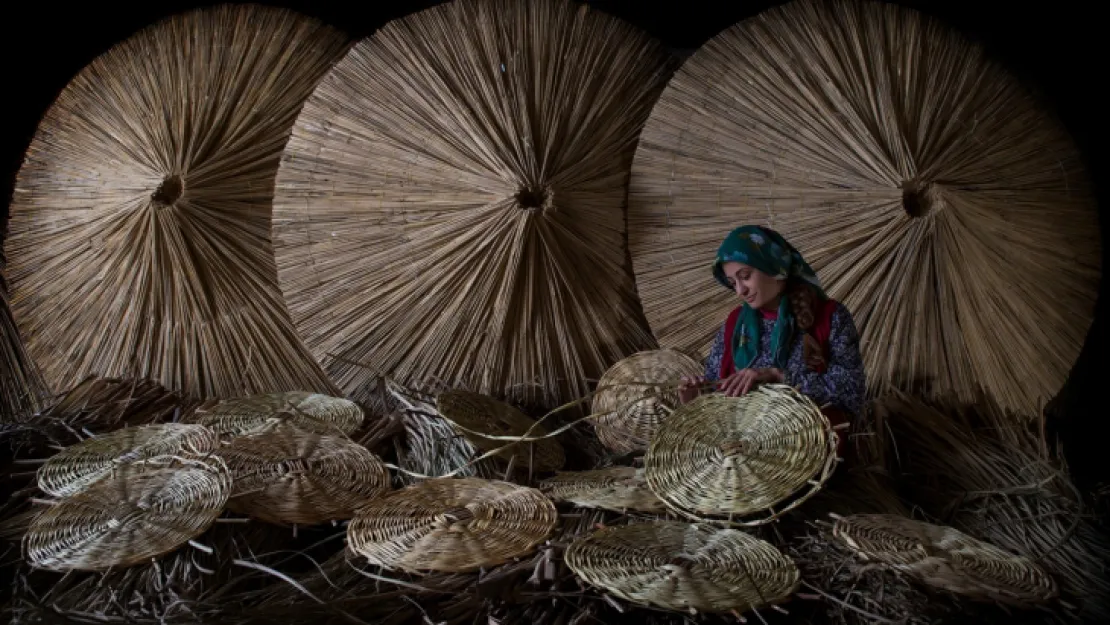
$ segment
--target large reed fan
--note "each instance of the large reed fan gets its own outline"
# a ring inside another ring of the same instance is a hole
[[[19,173],[11,210],[10,263],[14,313],[30,352],[55,390],[69,388],[88,375],[150,378],[194,396],[222,396],[285,390],[332,391],[333,387],[298,339],[278,290],[269,232],[273,182],[287,136],[306,97],[348,45],[341,33],[289,11],[244,5],[204,9],[176,16],[137,33],[93,61],[70,82],[43,119]]]
[[[800,0],[768,11],[724,31],[689,58],[664,91],[643,131],[630,182],[629,239],[638,287],[649,323],[662,346],[704,352],[737,298],[713,282],[710,271],[716,247],[731,228],[751,222],[775,228],[800,248],[830,292],[855,314],[870,382],[878,390],[894,386],[973,400],[980,389],[1006,410],[1032,416],[1061,386],[1080,349],[1092,319],[1100,268],[1096,212],[1075,148],[1063,130],[1014,79],[965,38],[913,10],[873,2]]]
[[[320,84],[299,117],[279,172],[275,197],[274,238],[280,283],[293,319],[308,346],[344,391],[359,398],[378,371],[409,385],[428,381],[521,400],[551,401],[585,392],[585,378],[596,377],[619,358],[652,345],[626,263],[624,211],[628,170],[640,128],[667,76],[664,50],[642,33],[615,19],[562,0],[458,0],[394,21],[354,47]]]

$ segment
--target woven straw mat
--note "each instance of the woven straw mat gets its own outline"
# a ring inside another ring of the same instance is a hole
[[[227,463],[235,480],[233,493],[227,507],[233,511],[276,524],[313,525],[333,520],[350,518],[357,507],[387,491],[389,487],[389,474],[381,460],[364,447],[344,438],[303,431],[287,426],[261,433],[238,437],[216,453]]]
[[[881,514],[860,514],[839,518],[834,525],[833,534],[855,551],[862,559],[881,563],[910,574],[927,584],[973,598],[1017,605],[1029,605],[1046,602],[1056,596],[1057,588],[1054,580],[1029,559],[1011,554],[997,547],[966,535],[953,528],[925,523],[897,515]]]
[[[597,416],[594,421],[598,437],[606,447],[620,454],[646,450],[649,442],[660,422],[671,414],[678,403],[677,390],[664,391],[664,387],[672,386],[683,377],[703,375],[704,368],[692,358],[675,350],[664,349],[637,353],[616,363],[601,377],[591,410]]]
[[[540,490],[556,501],[566,501],[582,507],[606,509],[620,512],[633,511],[656,513],[666,513],[666,506],[651,491],[647,484],[643,470],[632,467],[613,467],[605,469],[579,472],[562,472],[540,483]]]
[[[510,440],[500,440],[487,438],[491,436],[523,436],[531,430],[529,437],[534,438],[547,435],[547,430],[513,407],[485,395],[461,390],[452,390],[440,394],[437,398],[437,411],[483,453],[512,445],[497,455],[509,461],[515,454],[517,466],[528,467],[530,463],[536,471],[553,471],[562,467],[565,460],[564,452],[559,442],[553,439],[515,444]]]
[[[74,570],[88,571],[131,566],[176,549],[205,531],[222,512],[231,490],[231,475],[220,462],[209,459],[175,466],[144,467],[142,463],[127,465],[82,491],[51,506],[33,520],[24,538],[24,549],[28,562],[35,567],[59,571]]]
[[[361,408],[353,402],[346,399],[314,393],[300,392],[286,392],[251,396],[213,402],[196,410],[190,420],[209,427],[222,436],[257,433],[284,423],[290,423],[299,429],[320,434],[339,435],[350,435],[362,424],[364,416]]]
[[[500,564],[529,552],[546,538],[554,528],[558,516],[553,503],[537,490],[508,483],[477,478],[433,479],[392,493],[361,508],[348,526],[348,543],[351,550],[379,566],[411,572],[425,570],[464,572]]]
[[[565,554],[566,564],[582,579],[633,603],[675,610],[713,612],[741,611],[783,601],[793,593],[799,582],[800,574],[793,561],[766,542],[738,530],[714,528],[677,522],[648,523],[608,527],[573,542]]]
[[[661,424],[644,459],[648,484],[657,496],[684,510],[711,515],[746,515],[771,508],[805,486],[821,471],[835,461],[835,439],[827,419],[812,401],[786,385],[763,385],[743,397],[731,398],[720,395],[705,395],[679,408],[671,418]]]
[[[182,454],[204,454],[215,449],[219,442],[217,436],[209,429],[199,425],[169,423],[125,428],[88,439],[69,447],[52,457],[37,471],[38,486],[43,492],[56,497],[69,497],[111,474],[122,465],[159,456]]]

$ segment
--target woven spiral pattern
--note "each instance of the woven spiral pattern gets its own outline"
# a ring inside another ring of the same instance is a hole
[[[1017,556],[951,528],[922,522],[896,515],[884,514],[860,514],[836,519],[832,533],[851,548],[863,559],[884,564],[913,575],[924,583],[973,598],[1017,605],[1030,605],[1049,601],[1057,595],[1057,587],[1053,579],[1028,558]]]
[[[508,483],[477,478],[429,480],[390,494],[362,508],[348,526],[348,543],[351,550],[367,558],[374,565],[407,571],[431,570],[453,572],[463,572],[500,564],[529,552],[553,531],[558,516],[552,502],[537,490]]]
[[[177,466],[148,467],[137,464],[128,465],[86,489],[49,507],[33,520],[24,538],[24,549],[27,561],[34,567],[60,571],[75,570],[99,570],[131,566],[176,549],[205,531],[221,513],[231,491],[231,478],[226,468],[217,462],[208,460]]]
[[[653,513],[666,513],[666,507],[648,487],[643,470],[630,467],[612,467],[604,469],[578,472],[562,472],[540,483],[540,490],[556,501],[566,501],[582,507],[607,509],[621,512],[630,511]]]
[[[560,404],[587,393],[587,383],[620,358],[655,344],[643,320],[626,260],[624,212],[628,171],[639,130],[667,76],[665,50],[642,33],[612,17],[565,0],[457,0],[393,21],[355,47],[328,75],[307,102],[290,139],[276,183],[274,237],[280,283],[299,334],[345,393],[361,401],[377,372],[354,363],[369,363],[407,386],[431,380],[528,403]]]
[[[261,432],[285,424],[293,425],[298,429],[319,434],[338,435],[350,435],[362,425],[364,414],[361,408],[353,402],[345,399],[321,394],[301,392],[287,392],[259,395],[219,401],[199,408],[189,419],[211,429],[220,435],[241,435]]]
[[[56,497],[71,496],[115,472],[123,465],[160,456],[187,455],[203,455],[216,449],[220,443],[214,432],[201,425],[168,423],[125,428],[82,441],[49,458],[37,472],[38,485],[42,491]]]
[[[742,611],[780,602],[788,598],[798,586],[800,575],[794,563],[770,544],[738,530],[712,528],[676,522],[656,522],[605,528],[572,543],[565,555],[565,563],[583,580],[630,602],[672,610],[714,612]]]
[[[646,316],[661,345],[704,355],[714,334],[738,301],[712,278],[710,268],[717,247],[729,230],[744,224],[770,225],[797,247],[816,270],[828,293],[851,309],[858,327],[869,383],[879,392],[894,388],[940,396],[955,392],[963,403],[976,403],[981,391],[1005,409],[1031,417],[1059,390],[1079,354],[1092,321],[1101,268],[1097,207],[1077,150],[1062,125],[977,45],[941,23],[897,4],[854,0],[798,0],[771,9],[722,31],[687,59],[658,100],[641,136],[630,180],[628,231],[633,267]]]
[[[665,349],[637,353],[616,363],[601,377],[591,410],[597,416],[594,421],[598,437],[605,446],[619,454],[646,450],[649,442],[661,421],[668,417],[678,403],[677,391],[664,391],[663,387],[673,387],[683,376],[698,376],[704,373],[703,365],[679,351]]]
[[[341,32],[289,11],[254,5],[226,5],[180,14],[142,30],[97,58],[69,83],[42,120],[17,177],[11,209],[9,252],[13,312],[28,350],[55,392],[71,388],[89,375],[152,379],[196,399],[281,390],[335,391],[330,382],[298,338],[280,294],[270,239],[270,206],[281,152],[300,108],[320,78],[349,46]]]
[[[389,490],[389,474],[382,461],[364,447],[344,438],[301,431],[293,427],[285,426],[262,433],[238,437],[216,452],[226,463],[234,478],[234,490],[228,504],[230,510],[272,523],[309,525],[350,518],[357,507]]]
[[[660,426],[644,459],[647,480],[652,490],[661,498],[686,511],[714,515],[748,515],[775,506],[811,482],[835,461],[835,442],[827,419],[809,399],[786,385],[764,385],[742,397],[731,398],[720,395],[705,395],[678,409],[672,417]]]
[[[547,435],[547,430],[513,407],[485,395],[459,390],[453,390],[439,394],[436,400],[438,412],[450,422],[482,453],[512,445],[498,454],[507,460],[516,457],[515,464],[519,467],[531,467],[538,471],[552,471],[561,468],[565,461],[564,450],[558,441],[552,438],[537,441],[513,444],[511,440],[500,440],[487,438],[491,436],[522,437],[527,433],[530,439]]]

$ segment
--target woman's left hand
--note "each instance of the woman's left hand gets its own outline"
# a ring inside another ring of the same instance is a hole
[[[746,394],[761,383],[781,383],[785,380],[781,370],[773,368],[764,368],[762,369],[744,369],[735,373],[720,384],[718,388],[725,395],[731,397],[738,397]]]

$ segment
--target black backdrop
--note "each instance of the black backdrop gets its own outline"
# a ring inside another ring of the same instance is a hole
[[[1102,231],[1107,230],[1107,167],[1104,149],[1105,123],[1100,109],[1105,45],[1096,3],[1072,0],[1023,4],[1001,0],[896,0],[942,19],[979,41],[1042,97],[1064,122],[1079,145],[1098,188]],[[0,218],[5,221],[13,180],[27,146],[43,113],[66,83],[93,58],[137,30],[171,14],[214,3],[180,1],[131,3],[91,2],[77,4],[25,1],[0,9],[0,43],[2,47],[4,113],[0,119]],[[1093,435],[1100,427],[1105,404],[1100,392],[1100,355],[1110,354],[1106,333],[1105,280],[1100,292],[1098,317],[1064,395],[1065,419],[1057,426],[1076,477],[1084,484],[1110,479],[1110,463],[1103,462]],[[677,51],[690,51],[724,28],[779,2],[723,0],[594,0],[589,4],[636,24]],[[390,20],[438,3],[433,0],[379,0],[288,2],[272,0],[264,3],[289,8],[322,20],[357,37],[366,36]]]

